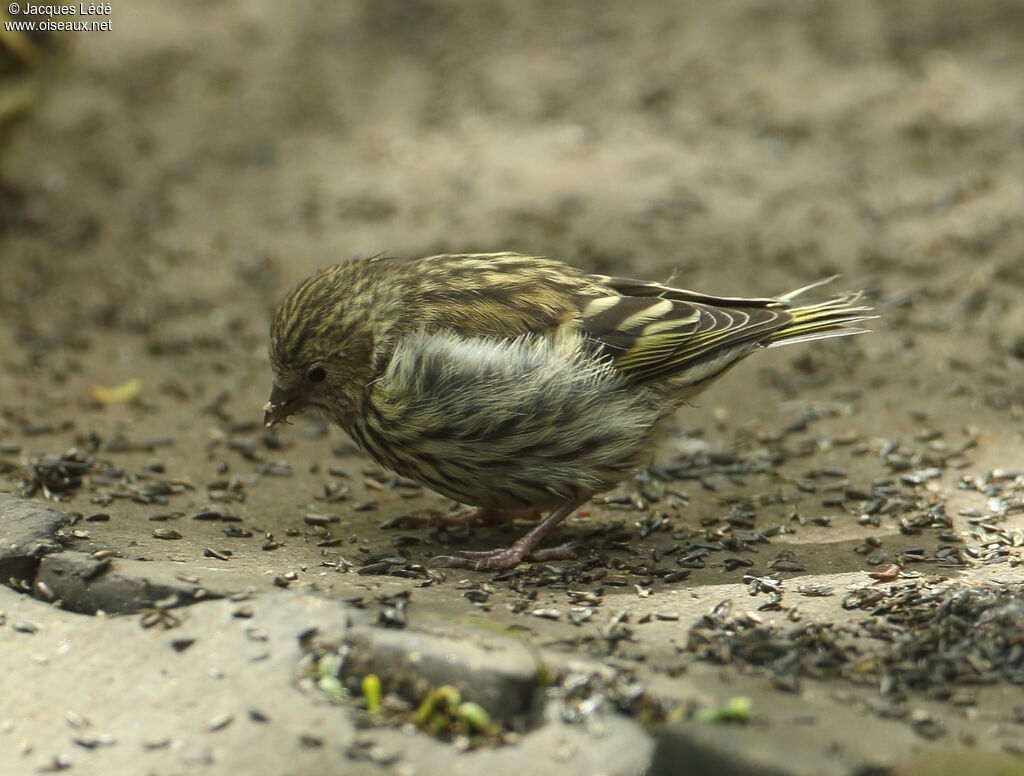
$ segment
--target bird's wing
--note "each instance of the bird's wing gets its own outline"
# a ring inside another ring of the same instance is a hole
[[[749,298],[716,296],[650,281],[604,275],[590,274],[587,279],[600,284],[628,297],[655,297],[715,306],[767,307],[786,307],[785,299],[832,280],[831,278],[791,292],[783,297],[753,297]]]
[[[685,381],[685,373],[706,362],[718,360],[728,354],[735,354],[735,359],[725,359],[724,368],[750,350],[771,338],[772,333],[792,323],[793,317],[778,300],[754,300],[751,306],[732,306],[746,301],[693,295],[708,299],[718,299],[722,306],[655,295],[623,296],[617,294],[589,298],[581,304],[581,333],[597,345],[608,356],[621,374],[636,382],[647,382],[679,375]]]
[[[775,297],[746,298],[713,296],[653,282],[593,274],[587,279],[602,286],[611,293],[581,298],[580,331],[608,355],[619,372],[638,383],[666,379],[677,388],[706,380],[722,371],[757,348],[866,332],[853,324],[876,317],[872,308],[864,304],[860,292],[840,294],[816,303],[796,304],[795,298],[835,279],[829,278]]]

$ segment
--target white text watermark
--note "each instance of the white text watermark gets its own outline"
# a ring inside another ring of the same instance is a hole
[[[5,31],[14,32],[96,31],[112,31],[112,5],[108,3],[80,3],[76,5],[39,4],[24,2],[12,2],[7,5],[3,26]],[[0,11],[0,17],[5,15]]]

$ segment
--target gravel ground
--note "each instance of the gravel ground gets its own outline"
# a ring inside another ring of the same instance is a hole
[[[84,773],[230,773],[253,766],[238,753],[276,751],[260,761],[269,775],[345,762],[366,772],[441,773],[455,768],[551,772],[816,774],[1024,772],[1024,609],[1024,305],[1024,10],[1016,3],[987,0],[959,8],[936,2],[653,2],[630,14],[614,3],[404,1],[285,6],[260,0],[170,5],[139,1],[112,11],[113,32],[78,34],[44,105],[18,127],[0,161],[0,492],[50,505],[61,517],[15,500],[0,502],[1,568],[14,590],[102,619],[64,612],[8,590],[0,601],[0,645],[32,668],[3,677],[4,697],[37,697],[33,711],[0,709],[0,769],[11,775],[49,769]],[[595,271],[665,280],[716,294],[767,295],[839,273],[836,289],[865,289],[881,316],[867,336],[769,351],[745,362],[678,419],[650,471],[566,521],[552,540],[579,539],[579,559],[494,574],[436,569],[429,558],[451,548],[489,548],[510,541],[523,527],[404,528],[396,517],[452,505],[375,467],[341,433],[307,417],[269,433],[258,425],[271,380],[266,353],[268,316],[285,291],[316,268],[355,256],[509,249],[561,258]],[[205,658],[174,647],[176,629],[211,627],[226,672],[238,646],[212,624],[221,616],[291,636],[259,679],[269,705],[288,709],[289,725],[251,722],[259,702],[233,683],[203,683]],[[493,680],[493,730],[468,736],[453,716],[432,735],[413,732],[416,701],[490,663],[463,683],[467,698]],[[183,672],[165,707],[204,716],[163,735],[168,719],[124,714],[144,702],[147,665]],[[384,713],[366,715],[360,687],[365,672],[384,677]],[[291,644],[330,617],[353,626],[356,636]],[[458,650],[467,643],[483,651],[520,647],[519,672]],[[73,709],[119,742],[76,743]],[[79,633],[85,655],[46,669],[67,633]],[[454,674],[402,661],[417,650],[451,656]],[[123,677],[107,698],[97,675]],[[254,600],[250,617],[229,614]]]

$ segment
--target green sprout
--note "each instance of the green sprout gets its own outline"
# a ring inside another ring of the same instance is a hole
[[[369,713],[375,716],[379,715],[381,707],[381,682],[379,677],[374,674],[368,674],[361,680],[362,692],[366,702],[367,709]]]
[[[752,701],[749,697],[739,696],[730,699],[720,706],[703,708],[697,711],[695,717],[698,721],[715,723],[730,722],[745,722],[749,720],[752,707]]]

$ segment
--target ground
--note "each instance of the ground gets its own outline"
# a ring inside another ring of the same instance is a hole
[[[368,772],[429,773],[483,768],[568,773],[741,773],[1024,772],[1020,587],[1024,579],[1024,304],[1024,11],[1017,3],[653,2],[628,12],[619,4],[431,0],[293,4],[229,1],[114,6],[112,32],[76,33],[43,104],[12,133],[0,157],[0,480],[6,588],[0,598],[0,645],[24,667],[0,678],[3,697],[36,697],[36,705],[0,710],[0,769],[5,773],[289,773],[347,762]],[[381,528],[399,515],[452,505],[378,469],[339,432],[310,417],[268,433],[259,424],[271,382],[266,350],[270,312],[289,288],[317,268],[356,256],[511,250],[557,257],[593,271],[663,280],[716,294],[769,295],[836,274],[835,290],[864,289],[880,315],[863,337],[776,349],[750,359],[679,416],[650,473],[589,505],[552,537],[580,540],[580,558],[499,574],[437,569],[429,560],[443,551],[507,544],[522,528]],[[391,691],[402,671],[422,672],[421,685],[457,684],[491,650],[520,650],[507,677],[479,668],[471,684],[497,682],[488,710],[521,737],[471,751],[359,715],[358,675],[336,706],[312,678],[339,644],[353,666],[361,653]],[[401,662],[422,653],[458,656],[448,674]],[[700,721],[740,696],[752,703],[734,724]],[[101,390],[141,381],[128,402]],[[261,633],[280,648],[246,656]],[[526,694],[522,709],[506,707],[509,686]],[[537,664],[550,667],[551,685],[537,683]],[[315,626],[322,641],[297,640]]]

